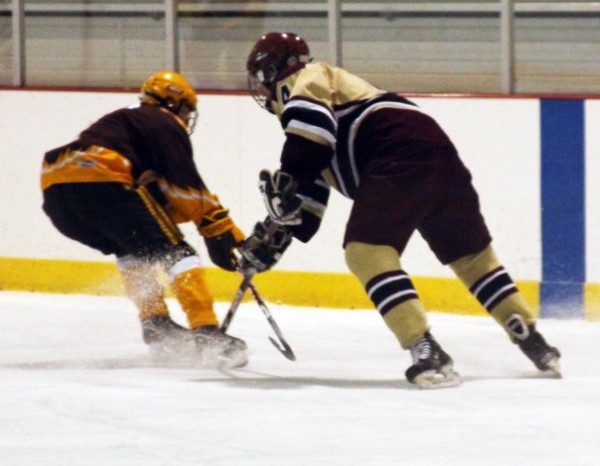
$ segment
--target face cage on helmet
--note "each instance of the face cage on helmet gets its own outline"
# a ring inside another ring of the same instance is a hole
[[[196,109],[192,107],[189,103],[185,101],[181,103],[179,110],[175,112],[186,124],[187,130],[187,134],[190,135],[193,133],[197,120],[198,113]]]
[[[268,99],[265,93],[266,88],[262,81],[255,75],[249,74],[247,79],[247,83],[248,89],[255,102],[262,108],[265,109],[267,108],[267,101]]]
[[[188,101],[182,101],[177,108],[175,104],[170,98],[163,98],[156,94],[148,92],[144,92],[140,97],[143,101],[143,96],[147,96],[153,98],[161,107],[165,108],[183,120],[186,125],[186,131],[189,136],[193,133],[197,119],[198,114],[196,109]]]
[[[273,90],[278,73],[277,67],[273,65],[267,65],[264,69],[260,69],[254,73],[248,73],[248,88],[253,98],[261,108],[263,108],[272,113],[271,102],[272,100]]]

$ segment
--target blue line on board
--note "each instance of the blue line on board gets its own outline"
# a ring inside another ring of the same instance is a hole
[[[584,313],[585,253],[585,158],[584,135],[584,101],[565,99],[541,99],[541,186],[542,218],[542,278],[540,294],[541,317],[558,317],[567,318],[582,317]]]

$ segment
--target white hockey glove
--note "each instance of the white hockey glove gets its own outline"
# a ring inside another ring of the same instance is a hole
[[[267,217],[263,222],[258,222],[255,226],[253,232],[242,244],[238,250],[242,257],[240,268],[241,267],[242,272],[253,269],[258,272],[262,272],[271,269],[280,259],[292,240],[293,234],[287,227],[279,225],[273,222],[271,218]]]
[[[302,200],[296,195],[297,185],[292,176],[277,169],[272,175],[268,170],[262,170],[259,175],[259,187],[269,215],[276,224],[283,225],[297,225],[301,223],[301,208]]]

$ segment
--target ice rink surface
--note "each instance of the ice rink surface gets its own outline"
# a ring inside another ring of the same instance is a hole
[[[285,307],[269,303],[269,308],[297,356],[296,363],[283,358],[267,340],[272,331],[254,302],[243,303],[229,330],[248,341],[251,361],[247,368],[226,373],[187,364],[164,366],[153,363],[142,341],[135,311],[127,299],[0,292],[0,465],[5,466],[71,465],[92,466],[332,465],[549,466],[596,466],[600,464],[600,324],[571,321],[543,320],[539,326],[545,337],[562,351],[563,379],[551,379],[540,374],[489,318],[429,313],[434,335],[452,356],[465,382],[458,388],[422,391],[406,383],[403,373],[410,363],[409,354],[401,350],[375,311],[348,311]],[[183,322],[183,314],[172,303],[174,319]],[[225,315],[227,303],[217,303],[218,314]]]

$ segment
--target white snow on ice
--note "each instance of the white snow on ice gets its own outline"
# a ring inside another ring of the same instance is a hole
[[[246,368],[228,373],[186,365],[168,366],[154,365],[142,341],[134,307],[124,298],[52,295],[0,292],[0,465],[5,466],[95,465],[126,466],[344,465],[545,466],[596,466],[600,464],[600,324],[573,320],[542,320],[539,327],[548,340],[562,351],[563,379],[551,379],[538,372],[490,318],[429,313],[434,335],[452,356],[465,381],[458,389],[420,390],[406,382],[403,373],[410,363],[409,353],[402,351],[376,312],[328,310],[268,304],[271,311],[298,358],[296,362],[287,361],[267,340],[272,331],[254,302],[243,303],[229,330],[248,342],[251,361]],[[170,301],[174,319],[184,323],[183,313]],[[217,302],[217,311],[222,318],[228,305]]]

